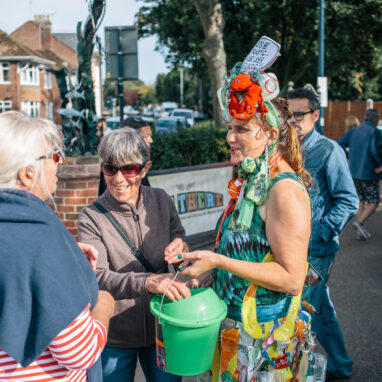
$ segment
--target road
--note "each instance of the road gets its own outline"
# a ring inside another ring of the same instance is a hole
[[[381,322],[382,310],[382,202],[377,210],[370,218],[366,224],[366,228],[371,232],[372,238],[368,241],[358,241],[350,223],[345,228],[340,237],[341,250],[336,254],[336,262],[329,281],[330,293],[339,318],[348,351],[354,361],[353,376],[346,382],[382,382],[382,326]],[[144,378],[139,368],[134,382],[144,382]],[[193,382],[194,378],[183,378],[183,382]]]

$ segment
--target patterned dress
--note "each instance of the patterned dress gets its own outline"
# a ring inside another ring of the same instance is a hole
[[[244,330],[242,312],[243,303],[251,283],[242,278],[219,268],[215,274],[215,290],[218,295],[228,306],[228,319],[222,323],[221,338],[221,348],[219,372],[219,378],[212,380],[227,381],[238,381],[243,382],[255,380],[257,372],[281,367],[278,363],[283,362],[288,370],[283,370],[285,379],[291,377],[292,359],[291,355],[292,347],[291,341],[285,341],[281,344],[274,340],[270,341],[267,337],[272,337],[273,331],[283,324],[288,313],[293,297],[283,293],[274,291],[258,286],[255,290],[255,296],[257,316],[257,321],[262,328],[263,334],[262,338],[253,338]],[[247,232],[233,232],[228,226],[232,213],[228,214],[222,224],[220,237],[217,248],[217,252],[231,258],[250,262],[259,263],[264,261],[272,255],[272,251],[266,235],[266,226],[260,215],[260,206],[255,206],[251,226]],[[279,181],[286,179],[293,179],[300,183],[305,190],[304,182],[293,172],[284,172],[272,180],[269,190]],[[232,353],[232,348],[236,348],[236,354]],[[221,221],[216,225],[220,227]],[[310,320],[305,316],[306,321]]]

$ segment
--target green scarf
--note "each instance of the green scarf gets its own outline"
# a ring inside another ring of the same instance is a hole
[[[244,180],[240,196],[232,213],[228,228],[233,231],[240,232],[245,232],[250,228],[253,216],[255,206],[263,205],[268,196],[268,192],[271,181],[270,174],[270,170],[268,162],[268,154],[271,155],[276,148],[278,139],[275,139],[269,148],[265,148],[268,152],[265,151],[260,157],[255,159],[247,157],[243,159],[238,170],[238,176]],[[267,123],[272,127],[278,128],[278,120],[276,111],[270,102],[265,102],[269,110],[266,116]]]
[[[266,160],[266,155],[264,154],[260,157],[255,159],[247,157],[242,161],[238,171],[238,174],[240,178],[244,179],[243,188],[230,219],[229,226],[230,229],[237,232],[243,232],[248,230],[251,224],[255,205],[262,205],[268,197],[268,190],[270,183],[270,171],[269,166]]]

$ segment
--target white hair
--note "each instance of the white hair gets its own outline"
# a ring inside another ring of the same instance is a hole
[[[129,162],[138,163],[142,164],[142,163],[150,160],[150,152],[145,142],[143,137],[138,134],[133,128],[120,128],[113,131],[102,139],[99,146],[98,151],[99,156],[103,162],[109,163],[115,165],[121,166]]]
[[[47,188],[44,176],[43,167],[43,161],[37,159],[41,156],[46,155],[46,151],[52,149],[60,149],[62,152],[62,143],[55,124],[45,119],[39,118],[32,118],[22,113],[13,111],[0,113],[0,188],[16,188],[18,180],[18,174],[19,170],[30,166],[35,169],[35,183],[40,176],[43,181],[42,183]]]

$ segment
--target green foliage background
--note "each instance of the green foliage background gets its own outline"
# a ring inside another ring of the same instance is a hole
[[[151,169],[155,170],[188,166],[210,163],[229,161],[229,150],[226,141],[227,129],[216,129],[213,121],[207,121],[196,124],[194,128],[179,128],[176,132],[169,134],[157,134],[153,128],[153,138],[154,142],[151,147],[151,159],[153,163]]]

